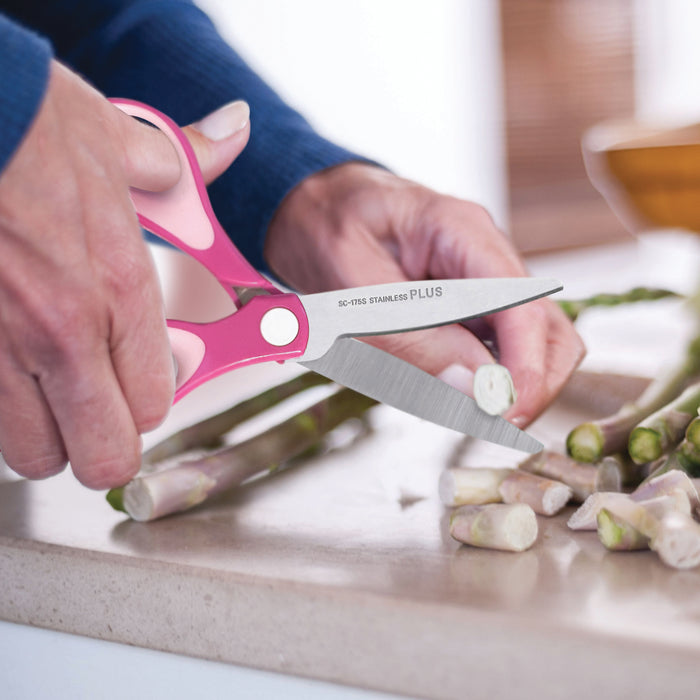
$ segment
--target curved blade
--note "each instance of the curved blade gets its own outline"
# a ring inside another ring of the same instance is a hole
[[[300,296],[309,321],[309,339],[305,352],[300,361],[314,360],[324,354],[337,338],[393,333],[445,325],[503,310],[561,290],[563,285],[557,279],[526,278],[459,279],[393,283],[346,289]]]
[[[474,400],[422,370],[379,349],[352,338],[342,338],[335,341],[326,354],[316,360],[301,362],[300,364],[341,384],[389,405],[448,428],[491,442],[531,453],[543,450],[543,445],[499,416],[491,416],[480,409]]]

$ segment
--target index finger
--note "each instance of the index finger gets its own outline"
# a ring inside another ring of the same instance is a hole
[[[555,303],[548,299],[540,299],[496,314],[492,317],[497,336],[501,363],[510,370],[518,396],[516,402],[505,417],[520,427],[528,425],[553,401],[582,359],[585,351],[582,342],[571,323]]]

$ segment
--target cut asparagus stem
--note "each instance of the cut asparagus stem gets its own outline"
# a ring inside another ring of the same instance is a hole
[[[566,505],[571,498],[573,493],[571,487],[559,481],[540,476],[521,470],[513,470],[501,483],[498,489],[504,503],[509,504],[520,503],[528,505],[538,514],[549,516],[556,514]]]
[[[692,480],[683,471],[671,471],[645,482],[630,494],[601,492],[592,494],[571,516],[567,524],[573,530],[596,530],[597,512],[611,504],[628,498],[636,502],[643,502],[680,491],[684,491],[692,510],[696,510],[700,505],[697,490]]]
[[[487,505],[465,505],[455,510],[450,520],[450,533],[453,538],[463,543],[478,547],[518,552],[528,549],[536,541],[538,530],[536,515],[532,508],[523,504],[489,504]]]
[[[610,482],[605,481],[609,473],[601,475],[596,466],[578,462],[567,456],[551,451],[544,451],[529,458],[520,464],[519,468],[525,471],[562,482],[572,488],[572,497],[576,502],[581,503],[590,495],[596,491],[610,491],[619,490],[620,486],[619,474],[613,475]]]
[[[650,474],[651,478],[675,469],[683,471],[693,478],[700,477],[700,417],[695,417],[690,423],[686,430],[685,437],[670,454],[657,465],[653,469]]]
[[[597,465],[599,474],[598,481],[602,484],[608,484],[612,486],[606,490],[611,490],[618,491],[624,488],[634,488],[640,484],[648,473],[648,465],[638,465],[630,459],[625,456],[619,455],[608,455],[601,460]],[[619,487],[613,486],[619,483]]]
[[[689,500],[692,510],[697,510],[700,506],[700,498],[696,487],[693,481],[686,473],[681,470],[670,470],[645,481],[630,494],[631,498],[636,501],[642,501],[672,493],[679,489],[685,492]]]
[[[679,297],[680,295],[675,292],[665,289],[641,287],[636,287],[624,293],[618,294],[612,294],[604,293],[595,295],[584,299],[576,300],[559,300],[559,305],[571,320],[575,321],[582,312],[587,309],[598,306],[613,306],[644,301],[651,301],[671,297]]]
[[[501,415],[513,405],[516,399],[516,393],[511,375],[507,368],[499,364],[483,364],[475,371],[473,382],[474,399],[482,410],[491,415]]]
[[[500,502],[499,484],[514,470],[507,468],[453,467],[446,470],[440,476],[438,487],[440,498],[444,504],[451,507],[469,504],[475,505]]]
[[[574,458],[583,462],[599,462],[603,456],[626,451],[630,432],[645,418],[675,399],[692,377],[700,372],[700,336],[696,336],[688,345],[684,358],[679,364],[652,381],[636,401],[625,405],[616,413],[606,418],[581,424],[573,429],[568,435],[566,443],[568,453]]]
[[[576,511],[572,514],[567,522],[569,528],[575,530],[582,530],[595,531],[599,526],[597,519],[598,513],[610,503],[620,499],[625,499],[629,497],[627,494],[611,492],[597,492],[591,494]]]
[[[186,428],[168,437],[145,452],[142,459],[143,465],[152,465],[193,449],[201,447],[208,448],[217,447],[219,439],[238,425],[286,399],[296,394],[316,386],[330,383],[328,379],[313,372],[306,372],[286,382],[265,391],[230,408],[225,411]]]
[[[700,564],[700,525],[685,513],[675,512],[664,516],[658,528],[656,535],[652,538],[650,546],[659,556],[664,563],[674,568],[681,569],[693,568]]]
[[[280,463],[303,453],[327,433],[346,420],[362,416],[376,401],[348,389],[342,389],[291,418],[248,440],[203,458],[186,462],[172,468],[139,477],[123,487],[123,503],[125,511],[135,520],[147,521],[190,508],[223,491],[236,486],[254,476],[277,468]]]
[[[600,538],[602,527],[603,543],[606,547],[609,542],[612,548],[620,549],[625,545],[630,546],[638,540],[641,544],[641,538],[637,538],[631,530],[635,530],[644,538],[651,541],[657,535],[661,521],[670,513],[680,512],[689,515],[690,511],[690,504],[686,493],[679,489],[671,493],[643,501],[637,502],[630,497],[609,502],[599,513],[605,512],[602,521],[598,520],[598,530]],[[618,530],[613,527],[617,526]]]
[[[629,438],[628,451],[634,462],[641,464],[654,461],[683,439],[685,432],[693,418],[697,417],[700,404],[700,383],[695,383],[684,390],[680,396],[643,420],[631,432]]]
[[[633,551],[649,548],[649,538],[645,536],[626,522],[615,518],[608,509],[603,507],[598,512],[596,518],[596,528],[600,542],[609,550],[616,551]]]

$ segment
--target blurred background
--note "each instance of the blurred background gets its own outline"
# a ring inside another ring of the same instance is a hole
[[[322,134],[381,162],[398,173],[445,192],[483,203],[525,253],[617,240],[628,235],[588,180],[581,159],[580,140],[584,129],[605,119],[635,116],[672,125],[700,119],[700,46],[697,40],[700,4],[695,0],[337,0],[198,0],[222,32],[283,97],[302,112]]]

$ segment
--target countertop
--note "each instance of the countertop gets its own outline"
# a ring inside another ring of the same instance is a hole
[[[0,619],[183,654],[416,697],[591,698],[650,698],[695,696],[700,678],[700,572],[667,569],[651,552],[607,553],[593,533],[571,533],[564,524],[572,508],[553,518],[539,518],[540,532],[533,549],[517,555],[461,546],[447,535],[448,512],[437,499],[437,477],[450,459],[477,466],[515,464],[522,454],[459,436],[384,406],[372,410],[372,433],[275,476],[254,482],[194,511],[146,524],[132,522],[109,508],[102,495],[80,487],[69,472],[43,482],[28,482],[0,469]],[[583,373],[530,430],[555,448],[574,424],[630,398],[681,347],[689,324],[680,302],[657,302],[632,309],[594,313],[580,327],[590,349],[585,372],[624,372],[605,392],[590,393],[589,374]],[[665,234],[602,249],[559,254],[531,261],[532,272],[562,277],[568,295],[627,288],[638,276],[688,292],[700,259],[697,240],[680,234]],[[174,408],[166,424],[147,439],[151,442],[180,426],[289,376],[293,369],[276,365],[246,369],[206,384]]]

